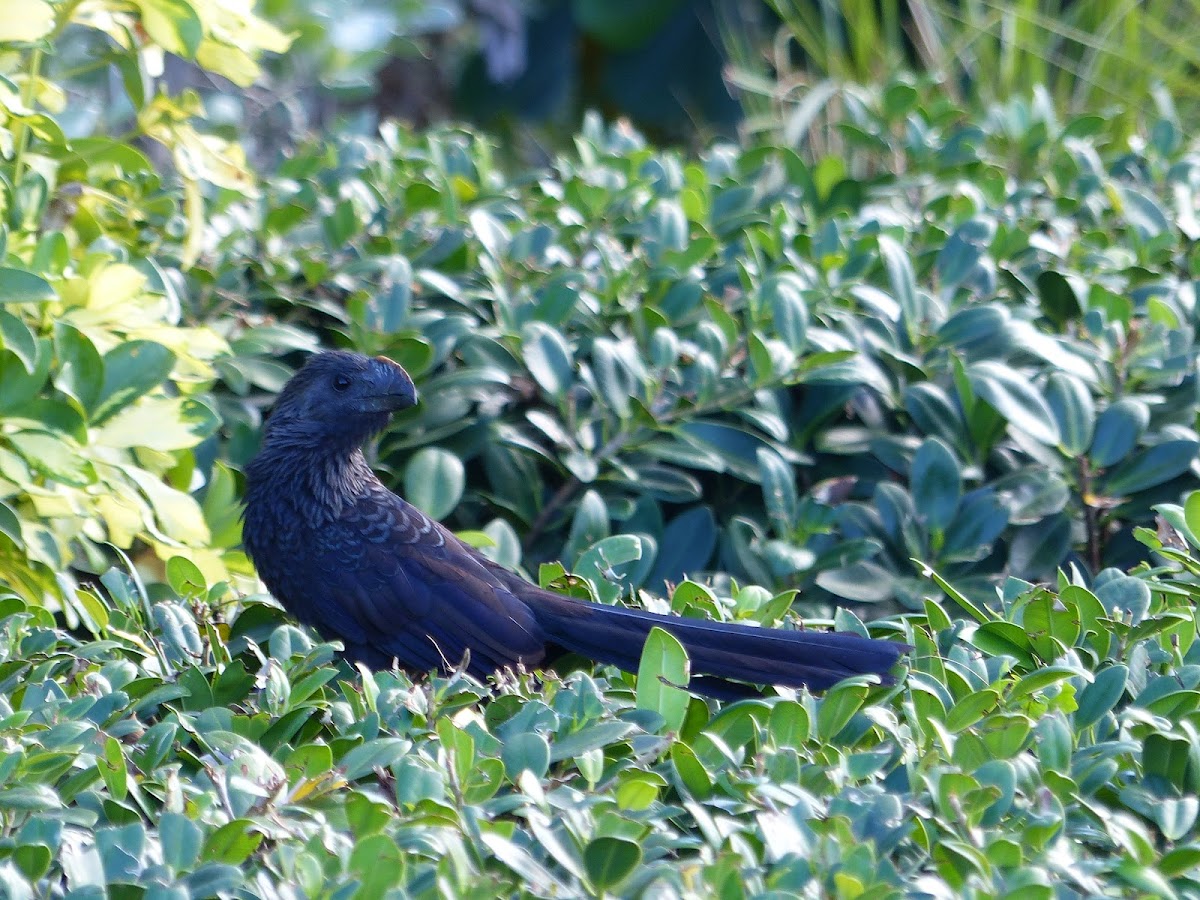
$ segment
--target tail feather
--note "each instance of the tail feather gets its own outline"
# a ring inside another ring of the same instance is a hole
[[[567,650],[630,671],[637,671],[646,637],[655,625],[675,636],[687,650],[694,675],[693,688],[719,698],[746,696],[746,688],[735,681],[823,690],[850,676],[876,673],[886,685],[895,682],[888,672],[909,648],[901,643],[863,638],[854,634],[772,629],[746,625],[660,615],[639,610],[582,602],[541,591],[524,597],[548,639]]]

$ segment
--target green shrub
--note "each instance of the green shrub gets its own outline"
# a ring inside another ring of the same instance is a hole
[[[220,424],[206,394],[214,380],[213,360],[229,351],[213,324],[192,320],[183,270],[200,250],[205,235],[204,185],[252,194],[253,181],[237,146],[197,129],[195,118],[202,110],[194,96],[171,97],[151,90],[153,70],[165,51],[191,56],[215,73],[246,84],[258,74],[253,58],[262,47],[282,49],[283,36],[248,13],[218,4],[57,4],[32,0],[0,23],[0,261],[0,580],[32,602],[75,600],[73,569],[104,571],[112,557],[101,545],[129,548],[137,540],[165,558],[185,547],[214,579],[227,571],[216,548],[237,544],[233,481],[227,469],[197,466],[197,449]],[[98,72],[123,78],[127,134],[119,139],[104,134],[115,122],[89,121],[67,98]],[[151,143],[170,153],[178,177],[165,178],[147,150]],[[204,506],[193,495],[197,481],[209,483]],[[65,72],[82,59],[79,76]],[[72,45],[91,49],[65,53]]]
[[[1099,119],[1058,123],[1043,105],[1011,104],[979,122],[901,82],[859,97],[847,138],[896,162],[897,175],[857,179],[834,157],[810,166],[787,148],[718,146],[696,162],[651,149],[635,133],[589,120],[573,152],[534,176],[511,179],[495,167],[486,141],[455,130],[417,136],[389,127],[380,140],[354,137],[297,154],[255,203],[227,211],[239,224],[195,270],[202,302],[245,296],[245,330],[230,333],[235,357],[220,364],[229,393],[221,402],[235,464],[252,453],[260,409],[288,375],[278,358],[318,337],[401,360],[416,377],[424,401],[383,439],[378,460],[397,487],[440,484],[413,499],[460,529],[483,529],[506,564],[561,560],[571,568],[594,543],[617,533],[637,536],[609,561],[629,589],[719,573],[777,588],[802,587],[805,601],[921,603],[920,564],[931,564],[984,602],[1002,575],[1041,580],[1064,564],[1092,574],[1145,557],[1130,528],[1152,521],[1152,506],[1196,485],[1195,304],[1188,272],[1197,163],[1171,118],[1153,123],[1152,139],[1134,149],[1111,145]]]
[[[505,680],[493,695],[461,676],[420,680],[335,666],[333,645],[315,644],[275,607],[250,600],[229,624],[211,615],[204,576],[182,556],[168,562],[171,587],[146,589],[117,569],[102,577],[110,603],[91,599],[86,627],[67,635],[45,610],[13,598],[0,601],[0,722],[6,745],[0,772],[0,885],[9,897],[36,896],[65,881],[72,891],[176,893],[199,897],[299,888],[309,895],[511,896],[639,895],[644,891],[742,896],[767,892],[897,896],[918,886],[934,896],[1056,896],[1056,889],[1095,896],[1190,896],[1200,888],[1196,795],[1200,787],[1198,594],[1200,493],[1181,506],[1162,506],[1159,531],[1138,534],[1168,564],[1127,574],[1107,569],[1089,586],[1063,575],[1052,588],[1008,578],[996,595],[996,611],[963,621],[946,615],[931,584],[923,608],[900,626],[916,647],[906,680],[887,690],[847,681],[820,698],[790,693],[718,707],[694,697],[667,722],[650,692],[615,670]],[[689,583],[677,589],[721,609],[735,603]]]

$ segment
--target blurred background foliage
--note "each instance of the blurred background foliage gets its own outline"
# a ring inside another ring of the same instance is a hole
[[[1200,503],[1197,474],[1196,281],[1200,156],[1186,124],[1195,120],[1195,19],[1180,4],[796,2],[260,3],[238,0],[0,0],[0,736],[0,884],[9,895],[155,896],[413,895],[722,895],[894,896],[918,882],[930,896],[1195,896],[1200,878],[1200,667],[1195,604]],[[549,582],[570,571],[595,599],[769,625],[814,615],[858,633],[899,634],[916,647],[907,679],[885,691],[850,682],[823,696],[768,697],[718,710],[695,698],[667,705],[612,670],[504,684],[493,695],[468,681],[350,672],[264,598],[240,549],[240,477],[276,393],[309,352],[329,344],[394,356],[414,373],[423,398],[370,449],[384,479],[494,557]]]
[[[1061,116],[1100,112],[1113,116],[1115,133],[1128,137],[1153,90],[1165,87],[1189,122],[1200,98],[1194,75],[1198,56],[1196,12],[1189,4],[1103,0],[1024,0],[1017,2],[890,0],[449,0],[370,0],[366,2],[277,0],[262,7],[269,18],[297,36],[291,54],[271,64],[276,96],[318,123],[328,124],[350,109],[374,117],[398,116],[419,125],[448,118],[471,120],[516,139],[527,155],[559,149],[587,110],[628,118],[652,139],[700,147],[713,138],[775,130],[794,147],[818,139],[822,151],[840,149],[828,131],[843,118],[837,94],[844,85],[883,83],[900,70],[921,73],[971,112],[1042,89],[1048,92]]]

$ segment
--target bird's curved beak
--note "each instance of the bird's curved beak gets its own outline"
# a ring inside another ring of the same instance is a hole
[[[381,391],[370,399],[377,403],[380,411],[394,412],[415,406],[418,401],[417,393],[412,379],[402,366],[385,356],[377,356],[373,359],[377,362],[378,384]]]

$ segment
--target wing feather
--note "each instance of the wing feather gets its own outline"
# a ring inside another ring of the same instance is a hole
[[[380,490],[363,495],[333,523],[322,528],[318,543],[319,568],[327,575],[328,590],[315,602],[316,627],[328,626],[344,636],[348,645],[360,646],[359,657],[366,658],[366,648],[397,659],[406,668],[417,671],[443,670],[460,664],[469,648],[471,658],[469,671],[481,678],[504,666],[537,666],[545,655],[545,638],[531,611],[504,582],[450,532],[392,493]]]

